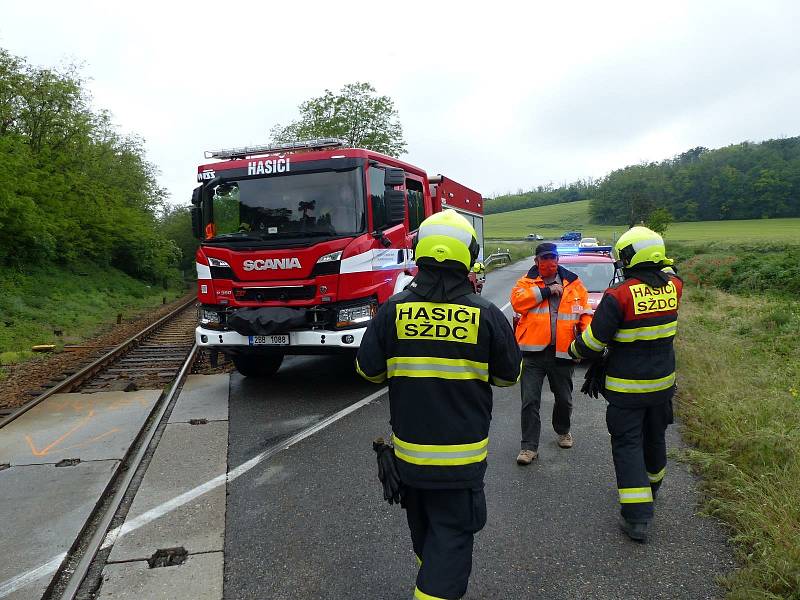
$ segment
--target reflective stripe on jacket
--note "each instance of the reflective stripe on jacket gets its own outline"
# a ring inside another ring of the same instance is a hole
[[[422,488],[469,488],[481,485],[486,467],[492,406],[491,385],[504,386],[515,385],[521,374],[521,355],[506,317],[495,305],[475,294],[466,294],[448,302],[427,302],[410,289],[393,296],[381,307],[365,333],[358,352],[356,363],[358,372],[370,381],[377,382],[388,380],[393,441],[400,475],[406,485]]]
[[[520,278],[511,292],[511,306],[521,317],[515,332],[516,339],[522,351],[542,351],[550,345],[552,337],[551,332],[550,301],[559,301],[556,324],[555,353],[558,358],[570,359],[568,349],[575,336],[576,324],[581,331],[591,322],[591,311],[588,300],[588,293],[577,275],[559,265],[558,270],[564,290],[561,296],[553,296],[534,266],[525,277]]]
[[[682,281],[676,276],[670,275],[667,284],[661,287],[654,287],[634,277],[629,277],[619,284],[607,290],[596,310],[592,322],[570,348],[571,355],[581,358],[596,358],[608,347],[604,397],[614,405],[629,407],[658,404],[672,398],[675,382],[675,360],[673,341],[678,329],[678,307],[682,292]]]

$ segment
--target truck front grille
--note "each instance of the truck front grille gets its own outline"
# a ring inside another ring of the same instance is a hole
[[[312,285],[307,285],[303,286],[282,286],[270,287],[234,288],[234,296],[237,300],[254,302],[273,301],[302,300],[309,300],[314,298],[316,293],[316,286]]]

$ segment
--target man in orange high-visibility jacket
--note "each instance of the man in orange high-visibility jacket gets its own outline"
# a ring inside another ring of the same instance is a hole
[[[559,265],[557,245],[543,242],[536,247],[535,263],[526,276],[520,278],[511,293],[510,301],[513,309],[522,316],[515,330],[516,338],[523,355],[521,423],[522,437],[517,463],[528,466],[538,455],[541,424],[540,411],[542,386],[546,375],[555,399],[552,421],[560,448],[571,448],[574,440],[570,431],[571,422],[574,363],[567,350],[575,337],[576,330],[582,331],[591,320],[587,291],[577,275]]]

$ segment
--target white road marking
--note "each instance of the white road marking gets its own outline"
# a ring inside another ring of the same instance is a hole
[[[505,312],[506,309],[510,307],[511,303],[509,302],[502,307],[500,308],[501,312]]]
[[[25,586],[39,579],[56,571],[66,556],[66,553],[62,553],[46,563],[34,569],[16,576],[4,582],[0,586],[0,598],[5,597]]]
[[[225,474],[216,477],[126,522],[108,533],[101,549],[106,549],[113,545],[119,538],[157,519],[215,488],[239,477],[279,452],[287,449],[373,401],[387,392],[388,388],[384,388],[366,397],[290,437],[281,444],[263,452]],[[62,553],[41,566],[16,576],[0,584],[0,598],[4,598],[12,593],[38,579],[55,572],[66,557],[66,553]]]

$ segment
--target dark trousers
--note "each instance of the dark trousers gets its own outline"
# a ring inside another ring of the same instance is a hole
[[[672,423],[672,403],[669,401],[662,404],[639,408],[624,408],[611,404],[607,406],[606,420],[611,439],[612,450],[620,501],[622,516],[632,522],[647,522],[653,518],[653,499],[664,477],[667,458],[666,453],[665,432],[668,424]]]
[[[552,417],[553,428],[557,434],[567,434],[570,430],[570,421],[572,410],[572,401],[574,362],[555,357],[555,347],[551,346],[542,351],[524,353],[521,392],[522,405],[521,410],[522,449],[537,450],[539,445],[541,426],[540,410],[542,387],[546,375],[555,399]]]
[[[439,599],[456,600],[462,597],[466,592],[472,564],[473,536],[486,524],[486,503],[483,489],[461,489],[431,490],[405,487],[403,501],[411,534],[413,548],[420,565],[416,583],[417,590],[428,596],[415,592],[415,599],[433,597]]]

